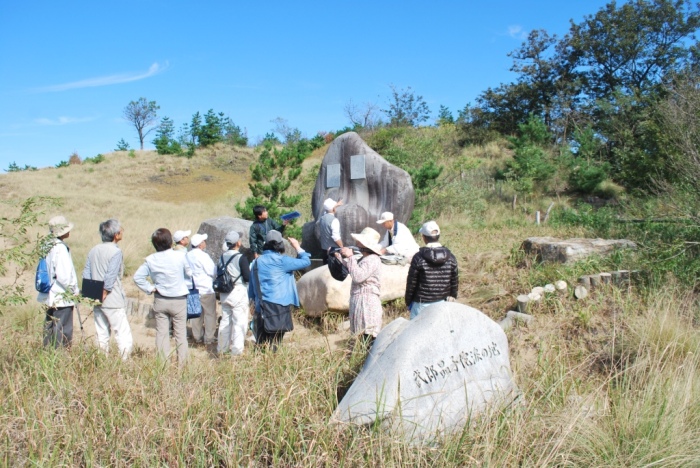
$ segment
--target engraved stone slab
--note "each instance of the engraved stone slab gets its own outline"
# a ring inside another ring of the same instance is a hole
[[[378,336],[361,371],[331,417],[333,422],[368,425],[379,419],[383,428],[395,432],[409,442],[429,441],[437,435],[460,432],[469,421],[490,408],[497,409],[512,402],[520,394],[511,376],[508,343],[505,332],[498,324],[476,309],[459,303],[444,302],[428,307],[414,320],[397,319],[385,327]]]
[[[365,155],[354,155],[350,157],[351,169],[351,173],[350,180],[362,179],[366,179],[365,168]]]
[[[340,187],[341,177],[340,179],[341,169],[341,164],[331,164],[327,166],[326,183],[326,188],[331,188]]]
[[[572,263],[592,255],[606,256],[618,249],[636,249],[637,245],[633,242],[625,239],[601,239],[579,238],[568,239],[564,240],[550,237],[533,237],[526,239],[523,244],[524,251],[529,254],[535,254],[539,260],[545,263]]]

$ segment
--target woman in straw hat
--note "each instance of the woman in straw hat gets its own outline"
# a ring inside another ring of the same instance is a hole
[[[346,247],[339,252],[345,259],[349,273],[352,278],[349,307],[350,327],[352,335],[362,335],[366,342],[370,345],[381,329],[383,312],[380,297],[380,277],[381,261],[379,256],[382,248],[379,243],[380,237],[379,233],[373,229],[368,227],[358,234],[351,234],[362,254],[361,260],[356,260],[351,249]]]

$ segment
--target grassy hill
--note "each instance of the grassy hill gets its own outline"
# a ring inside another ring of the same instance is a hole
[[[155,364],[153,344],[141,343],[127,363],[96,351],[91,338],[77,343],[70,351],[48,352],[40,347],[42,311],[35,303],[3,309],[0,318],[0,459],[4,465],[266,465],[270,466],[457,465],[690,466],[700,461],[700,344],[698,301],[693,291],[668,277],[662,288],[640,283],[624,290],[609,288],[578,302],[572,297],[550,297],[534,307],[535,326],[508,331],[513,376],[523,392],[522,406],[476,421],[460,435],[446,437],[430,447],[408,446],[373,428],[348,428],[326,424],[340,393],[358,371],[365,354],[352,346],[334,318],[321,322],[307,319],[299,311],[294,339],[276,355],[250,352],[236,359],[215,359],[197,352],[183,373]],[[125,152],[106,154],[103,163],[0,174],[0,216],[12,215],[19,200],[38,195],[58,197],[63,205],[44,214],[45,220],[60,212],[76,224],[69,241],[77,269],[81,269],[88,251],[99,240],[98,223],[112,216],[123,222],[128,295],[139,295],[129,276],[151,251],[150,233],[158,227],[196,230],[203,219],[224,215],[237,216],[233,205],[247,196],[248,166],[255,157],[253,150],[222,147],[201,150],[192,160],[138,151],[133,159]],[[594,232],[584,224],[552,222],[536,227],[533,214],[556,202],[555,211],[570,204],[565,197],[530,196],[513,207],[511,188],[494,183],[490,173],[497,163],[512,157],[503,144],[454,149],[444,134],[430,135],[438,162],[446,167],[423,207],[443,228],[442,242],[456,254],[460,268],[460,300],[499,320],[514,306],[514,297],[536,286],[562,279],[573,284],[579,275],[638,265],[638,257],[621,255],[582,262],[572,266],[540,266],[522,254],[519,245],[529,236],[579,237]],[[304,171],[293,189],[304,195],[300,212],[310,220],[310,194],[325,147],[304,161]],[[385,323],[398,315],[408,316],[400,302],[386,307]],[[412,154],[416,142],[404,138],[395,157]],[[31,274],[20,279],[31,288]]]

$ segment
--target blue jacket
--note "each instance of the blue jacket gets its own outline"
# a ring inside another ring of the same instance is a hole
[[[260,299],[257,295],[255,270],[258,270],[262,295],[266,301],[281,305],[300,305],[296,284],[293,272],[306,268],[311,264],[309,253],[301,251],[296,259],[267,249],[262,255],[255,260],[251,268],[250,281],[248,287],[249,298],[254,299],[256,311],[260,311]]]

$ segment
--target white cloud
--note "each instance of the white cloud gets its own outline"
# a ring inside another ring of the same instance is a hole
[[[42,118],[38,118],[34,120],[34,123],[40,125],[57,126],[78,123],[82,123],[91,121],[96,119],[93,117],[87,117],[81,118],[61,116],[56,119]]]
[[[522,26],[518,25],[511,25],[509,26],[508,27],[508,35],[513,38],[516,39],[522,40],[527,38],[527,33],[523,28]]]
[[[67,83],[38,88],[33,91],[38,92],[55,92],[92,87],[98,87],[131,82],[141,80],[154,76],[166,70],[169,65],[167,61],[163,66],[156,62],[150,66],[146,72],[138,72],[119,74],[93,78]]]

